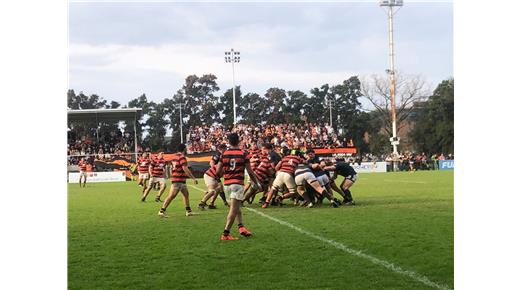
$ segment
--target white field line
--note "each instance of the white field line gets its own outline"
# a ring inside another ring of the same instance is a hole
[[[383,181],[387,182],[391,182],[406,183],[412,183],[421,184],[425,184],[428,182],[416,181],[411,181],[395,180],[386,179]]]
[[[246,207],[243,207],[247,210],[255,213],[261,216],[271,220],[277,223],[288,227],[298,232],[333,246],[338,249],[357,257],[365,259],[379,266],[381,266],[393,272],[410,278],[427,286],[438,289],[445,290],[450,290],[450,288],[444,285],[438,284],[428,279],[427,277],[412,271],[406,270],[392,263],[372,256],[364,253],[358,250],[352,249],[341,243],[323,237],[300,228],[288,222],[276,218],[254,209]],[[203,192],[205,191],[195,186],[189,185],[195,189]]]

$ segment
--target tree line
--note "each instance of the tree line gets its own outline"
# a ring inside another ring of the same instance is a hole
[[[371,80],[361,80],[355,75],[338,84],[332,85],[327,84],[311,89],[308,93],[298,90],[286,90],[275,87],[267,89],[263,95],[253,92],[244,93],[239,85],[235,88],[237,107],[237,120],[242,124],[316,123],[329,123],[329,102],[332,102],[332,123],[340,138],[352,139],[359,151],[363,153],[383,154],[390,152],[391,148],[388,140],[391,134],[391,127],[388,86],[383,77],[373,76]],[[183,131],[185,135],[190,127],[218,123],[228,126],[233,125],[232,88],[220,93],[216,75],[207,74],[201,76],[191,75],[186,78],[183,86],[170,97],[158,102],[151,101],[143,94],[123,105],[114,101],[108,101],[95,94],[87,96],[81,92],[77,94],[71,88],[67,94],[69,109],[129,108],[142,108],[143,114],[137,125],[137,131],[139,142],[153,150],[166,147],[165,136],[168,128],[172,130],[172,136],[180,136],[180,118],[178,105],[182,103]],[[413,122],[414,126],[408,135],[411,143],[403,145],[419,151],[436,152],[453,152],[453,79],[442,81],[431,96],[424,96],[424,82],[418,77],[401,77],[398,83],[398,90],[400,103],[396,104],[399,123]],[[68,124],[79,131],[98,127],[96,124]],[[116,130],[118,125],[114,124],[99,124],[99,131]],[[362,109],[361,98],[367,98],[374,106],[373,110]],[[421,101],[421,110],[414,107],[414,103]],[[180,142],[179,138],[172,138],[171,143]],[[129,125],[129,130],[133,131],[133,125]]]

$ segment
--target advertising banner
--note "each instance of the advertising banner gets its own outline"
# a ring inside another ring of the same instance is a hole
[[[439,170],[454,170],[454,160],[438,160]]]
[[[87,172],[87,183],[92,182],[115,182],[126,181],[125,172],[121,171],[115,171],[111,172]],[[71,183],[79,183],[79,179],[80,173],[78,172],[72,172],[68,174],[68,182]]]
[[[352,163],[350,164],[354,169],[357,173],[363,173],[382,172],[386,172],[387,170],[387,166],[386,162],[361,162],[361,164],[356,163]]]

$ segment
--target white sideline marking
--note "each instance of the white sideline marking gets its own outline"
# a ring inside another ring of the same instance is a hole
[[[244,207],[245,209],[285,226],[310,237],[331,245],[338,249],[358,257],[363,258],[375,264],[383,267],[393,272],[410,278],[427,286],[438,289],[445,290],[452,290],[448,287],[431,281],[427,277],[409,270],[402,269],[402,268],[389,262],[364,253],[361,251],[350,248],[341,243],[320,236],[300,228],[290,223],[273,217],[255,209]],[[203,192],[203,190],[195,186],[189,186]]]
[[[426,184],[426,182],[416,181],[410,181],[398,180],[394,180],[386,179],[383,181],[388,182],[397,182],[402,183],[400,182],[405,183],[413,183],[422,184]]]

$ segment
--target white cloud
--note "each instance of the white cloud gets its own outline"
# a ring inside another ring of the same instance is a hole
[[[201,75],[208,73],[212,73],[219,77],[219,84],[231,86],[231,66],[224,62],[224,51],[229,48],[224,46],[190,45],[171,45],[149,46],[119,45],[106,45],[70,44],[70,57],[76,61],[70,65],[71,71],[78,70],[97,72],[123,73],[128,72],[138,72],[144,75],[148,72],[170,74],[184,77],[191,74]],[[339,83],[347,77],[356,73],[349,71],[332,71],[314,70],[300,71],[277,65],[277,59],[268,59],[264,60],[249,60],[236,64],[236,82],[245,88],[262,86],[267,88],[273,86],[297,88],[306,90],[324,83]],[[91,59],[93,57],[104,59],[104,62],[81,62],[83,58]],[[270,46],[266,44],[266,49]]]

